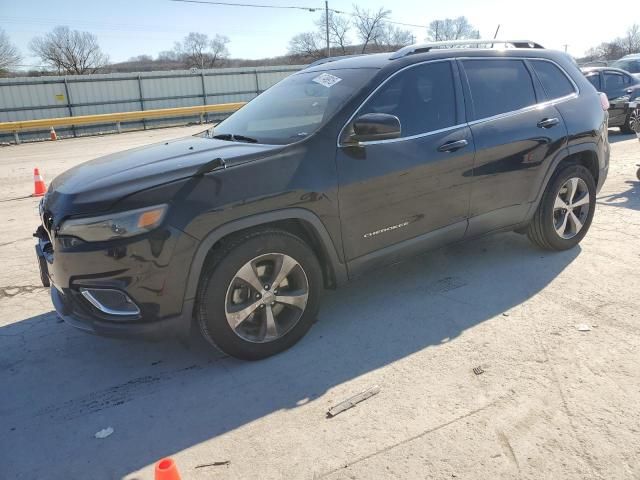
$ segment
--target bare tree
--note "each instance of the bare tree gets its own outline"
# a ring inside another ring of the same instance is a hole
[[[354,5],[353,16],[353,23],[358,38],[362,44],[361,53],[365,53],[368,45],[379,43],[379,40],[383,34],[385,20],[389,17],[391,11],[381,8],[377,11],[371,11]]]
[[[413,34],[408,30],[397,28],[389,23],[383,23],[380,34],[376,40],[376,44],[383,50],[394,50],[400,47],[412,44],[415,40]]]
[[[55,69],[60,73],[73,74],[81,74],[94,73],[108,64],[108,56],[101,51],[96,35],[86,32],[72,30],[65,26],[57,26],[49,33],[41,37],[34,38],[30,44],[30,48],[34,55],[39,57],[43,63]]]
[[[324,57],[325,53],[322,44],[322,39],[316,32],[304,32],[296,35],[289,41],[289,54],[306,58],[307,59],[316,60]]]
[[[427,40],[432,41],[442,41],[468,39],[478,38],[477,31],[469,22],[466,17],[462,16],[454,19],[450,18],[435,20],[431,22],[427,28]]]
[[[21,56],[19,53],[17,48],[11,43],[9,38],[7,34],[0,28],[0,72],[7,70],[17,65],[21,60]]]
[[[625,36],[618,40],[624,51],[624,54],[640,53],[640,25],[635,24],[628,28]]]
[[[200,33],[192,32],[186,36],[182,42],[176,42],[174,49],[177,58],[181,58],[188,68],[194,67],[202,69],[215,67],[223,59],[227,57],[229,53],[226,45],[230,42],[226,36],[217,35],[211,40],[206,34]]]
[[[588,50],[586,54],[585,60],[591,61],[596,60],[602,60],[606,61],[618,59],[625,54],[625,48],[621,44],[620,38],[610,42],[604,42]]]
[[[348,36],[351,26],[349,19],[337,13],[330,10],[328,13],[328,19],[329,39],[330,45],[333,49],[337,49],[341,55],[347,54],[347,48],[351,43]],[[315,24],[317,28],[318,36],[322,38],[324,44],[326,44],[326,14],[323,12],[320,17],[316,20]]]

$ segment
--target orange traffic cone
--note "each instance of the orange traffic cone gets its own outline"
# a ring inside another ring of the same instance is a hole
[[[38,168],[34,168],[34,192],[31,196],[37,197],[42,196],[46,193],[47,189],[46,185],[42,176],[40,173]]]
[[[181,480],[181,478],[176,465],[174,461],[170,458],[164,458],[156,463],[155,468],[155,480]]]
[[[53,141],[57,140],[57,135],[53,127],[51,127],[50,130],[50,140],[54,140]]]

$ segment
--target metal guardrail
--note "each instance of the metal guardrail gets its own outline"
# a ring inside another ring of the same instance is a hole
[[[16,143],[20,144],[19,132],[24,131],[63,126],[74,126],[94,124],[107,124],[114,123],[119,133],[121,132],[120,122],[142,120],[154,118],[162,118],[186,116],[199,115],[202,123],[205,114],[215,112],[235,112],[247,103],[245,102],[232,103],[160,109],[89,115],[68,117],[50,118],[22,121],[0,122],[0,132],[13,132]]]

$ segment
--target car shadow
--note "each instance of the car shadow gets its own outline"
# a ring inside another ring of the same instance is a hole
[[[609,143],[616,143],[634,139],[638,139],[634,133],[628,134],[622,132],[617,129],[615,130],[609,129]]]
[[[636,181],[626,181],[625,183],[630,187],[622,192],[597,197],[597,205],[628,208],[634,210],[640,210],[640,182]],[[634,168],[631,174],[635,176],[636,172]]]
[[[292,410],[314,401],[334,387],[399,360],[421,350],[442,348],[443,343],[452,342],[462,333],[528,300],[552,281],[580,254],[580,247],[565,252],[549,253],[533,248],[524,236],[508,233],[447,247],[398,265],[383,269],[324,296],[318,323],[301,342],[287,352],[256,363],[218,357],[198,348],[189,348],[176,342],[149,343],[99,338],[77,332],[58,322],[52,312],[0,327],[0,378],[5,392],[0,408],[3,417],[2,436],[6,438],[3,467],[8,478],[118,478],[197,444],[228,433],[278,411]],[[115,427],[114,441],[93,440],[94,432],[109,426]],[[52,464],[59,466],[55,474],[48,468]],[[232,460],[242,462],[242,451]]]

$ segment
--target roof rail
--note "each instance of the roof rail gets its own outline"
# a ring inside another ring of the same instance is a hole
[[[402,48],[393,53],[389,58],[391,60],[401,58],[411,54],[429,52],[431,49],[447,47],[470,46],[491,45],[491,49],[494,44],[505,45],[510,45],[516,48],[544,48],[538,43],[528,40],[510,40],[488,39],[468,39],[462,40],[442,41],[410,45]]]
[[[323,58],[315,61],[305,67],[304,69],[310,68],[319,65],[339,60],[347,58],[351,58],[366,55],[364,54],[348,54],[350,55],[346,55],[327,57]]]

